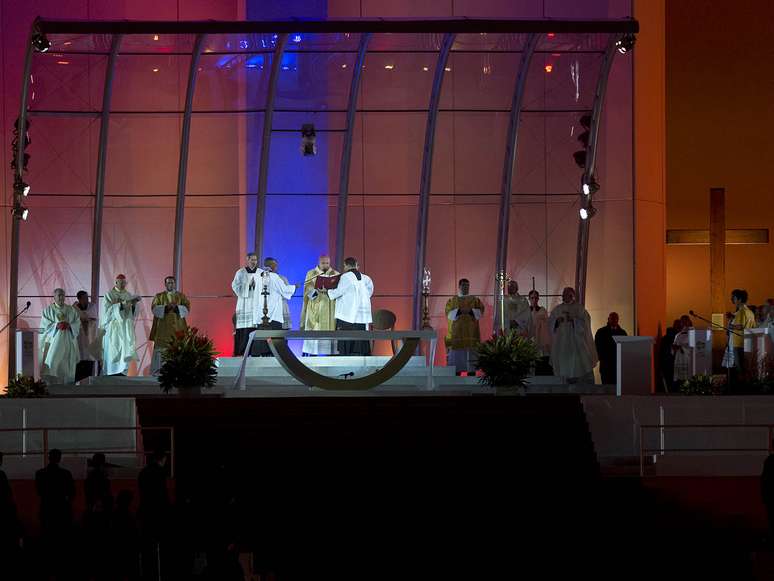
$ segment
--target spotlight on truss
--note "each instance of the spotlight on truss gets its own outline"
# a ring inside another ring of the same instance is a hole
[[[601,188],[593,176],[589,179],[583,178],[582,183],[581,190],[584,195],[589,196],[597,192]]]
[[[32,38],[32,43],[33,47],[37,52],[44,53],[48,51],[51,48],[52,44],[44,34],[40,32],[36,32]]]
[[[300,149],[301,153],[305,156],[312,156],[317,154],[316,139],[316,132],[313,124],[303,124],[301,130],[302,139]]]
[[[597,213],[597,209],[593,206],[589,204],[588,208],[584,207],[579,210],[580,218],[583,220],[587,220],[594,217]]]
[[[616,48],[620,54],[625,54],[631,51],[634,47],[636,41],[636,37],[632,33],[627,33],[622,36],[615,44]]]
[[[29,209],[24,206],[20,204],[16,204],[13,206],[12,213],[13,217],[25,221],[29,218]]]
[[[16,180],[14,183],[14,193],[18,195],[27,196],[30,192],[30,186],[22,180]]]

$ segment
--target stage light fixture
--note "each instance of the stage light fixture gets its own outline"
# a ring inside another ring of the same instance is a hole
[[[597,209],[593,206],[589,204],[588,208],[582,208],[579,210],[580,218],[583,220],[587,220],[594,217],[597,213]]]
[[[301,130],[302,139],[300,149],[301,153],[305,156],[312,156],[317,154],[316,139],[316,132],[313,124],[303,124]]]
[[[32,42],[33,48],[38,52],[43,53],[47,52],[51,48],[52,44],[51,43],[44,34],[40,32],[33,33]]]
[[[582,193],[587,196],[593,195],[595,193],[601,188],[593,176],[589,180],[584,179],[582,182]]]
[[[625,54],[631,51],[634,47],[636,41],[636,37],[632,33],[627,33],[622,36],[615,44],[616,48],[620,54]]]
[[[13,217],[20,219],[27,222],[29,215],[29,209],[24,206],[20,204],[16,204],[13,206],[12,213]]]
[[[30,192],[30,186],[22,180],[16,180],[14,183],[14,193],[18,195],[24,196],[26,197]]]

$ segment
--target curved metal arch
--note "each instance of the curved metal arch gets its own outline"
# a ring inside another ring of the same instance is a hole
[[[17,315],[20,238],[19,218],[14,214],[11,223],[11,254],[9,278],[9,292],[8,315],[9,319],[8,340],[9,355],[8,366],[9,379],[13,378],[17,373],[15,352],[16,340],[16,321],[14,317]],[[18,118],[19,136],[16,153],[15,162],[16,167],[14,174],[15,181],[23,179],[23,156],[26,143],[26,132],[27,104],[33,52],[32,38],[37,26],[37,21],[33,25],[28,38],[24,64],[19,116]],[[14,203],[21,202],[21,195],[17,194],[14,187],[13,194]]]
[[[357,391],[368,390],[383,384],[398,373],[406,364],[415,353],[420,342],[419,338],[408,338],[404,340],[400,349],[384,366],[373,373],[363,377],[344,379],[329,377],[316,372],[300,361],[290,348],[286,339],[282,338],[271,338],[266,339],[273,354],[283,368],[293,377],[302,383],[310,387],[316,387],[328,390],[338,390]]]
[[[610,72],[616,51],[617,36],[611,35],[604,55],[596,88],[589,132],[589,138],[586,150],[586,158],[582,182],[589,180],[594,176],[599,129],[599,125]],[[587,281],[588,255],[591,216],[584,220],[579,217],[575,285],[577,301],[581,304],[585,304],[585,294]],[[584,195],[581,189],[580,195],[581,207],[590,207],[591,197]]]
[[[198,34],[195,39],[189,71],[185,105],[181,135],[177,191],[173,252],[173,273],[179,288],[182,283],[182,248],[184,224],[185,196],[187,176],[191,121],[193,100],[198,74],[198,66],[200,61],[203,44],[206,38],[206,34]]]
[[[451,48],[456,37],[456,33],[446,33],[443,38],[434,75],[429,105],[423,154],[419,193],[419,201],[417,225],[417,248],[414,277],[413,302],[413,329],[420,329],[422,324],[422,281],[426,258],[426,248],[429,212],[429,200],[432,172],[432,166],[435,132],[441,92],[446,66]]]
[[[498,236],[495,273],[506,272],[509,234],[510,210],[512,195],[512,183],[517,150],[521,116],[522,103],[531,62],[537,43],[538,38],[537,34],[533,33],[528,37],[521,60],[515,84],[505,145],[504,164],[501,185],[500,211],[498,229]],[[497,317],[495,317],[495,330],[499,329]],[[497,292],[495,288],[495,305],[497,305]]]
[[[91,289],[91,301],[99,301],[100,279],[102,223],[104,208],[104,200],[107,150],[112,91],[116,63],[123,35],[113,35],[111,42],[111,48],[106,70],[102,104],[95,188],[95,199],[92,240]]]
[[[269,158],[275,97],[283,54],[289,37],[288,33],[281,33],[277,38],[275,47],[267,92],[264,114],[263,129],[257,193],[257,199],[255,217],[255,237],[254,250],[260,259],[262,255],[265,219],[266,197],[268,180]]]
[[[343,259],[346,230],[348,195],[350,177],[351,155],[356,110],[364,63],[368,45],[372,36],[372,33],[362,33],[357,56],[354,66],[349,95],[347,114],[346,120],[347,124],[342,149],[342,155],[340,167],[340,175],[339,192],[337,208],[337,221],[336,242],[334,258],[334,265],[341,267]]]

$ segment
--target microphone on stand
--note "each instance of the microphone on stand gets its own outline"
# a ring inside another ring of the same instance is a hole
[[[9,327],[15,320],[29,309],[31,305],[31,301],[27,301],[25,307],[20,311],[11,319],[10,319],[8,323],[0,329],[0,333],[1,333]]]
[[[724,325],[719,325],[710,320],[703,317],[692,310],[689,310],[689,314],[692,316],[708,323],[716,329],[725,331],[732,334],[742,337],[744,337],[744,335],[728,327],[722,326]]]

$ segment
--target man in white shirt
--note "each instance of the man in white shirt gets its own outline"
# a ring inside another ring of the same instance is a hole
[[[373,293],[373,283],[370,277],[360,272],[355,258],[349,257],[344,260],[344,271],[336,288],[327,291],[329,298],[336,301],[335,310],[336,330],[367,330],[367,325],[372,322],[371,307],[371,297]],[[338,350],[341,355],[371,355],[370,341],[353,341],[338,341]]]
[[[291,298],[295,291],[295,285],[286,285],[277,274],[258,268],[258,256],[250,252],[247,256],[247,265],[236,272],[232,285],[232,290],[238,298],[236,310],[236,347],[235,356],[240,356],[244,354],[250,332],[259,328],[262,323],[264,300],[262,293],[265,285],[268,294],[266,298],[268,312],[269,328],[279,330],[283,329],[284,315],[283,300]],[[254,342],[250,352],[250,356],[271,356],[267,342],[261,340]]]

